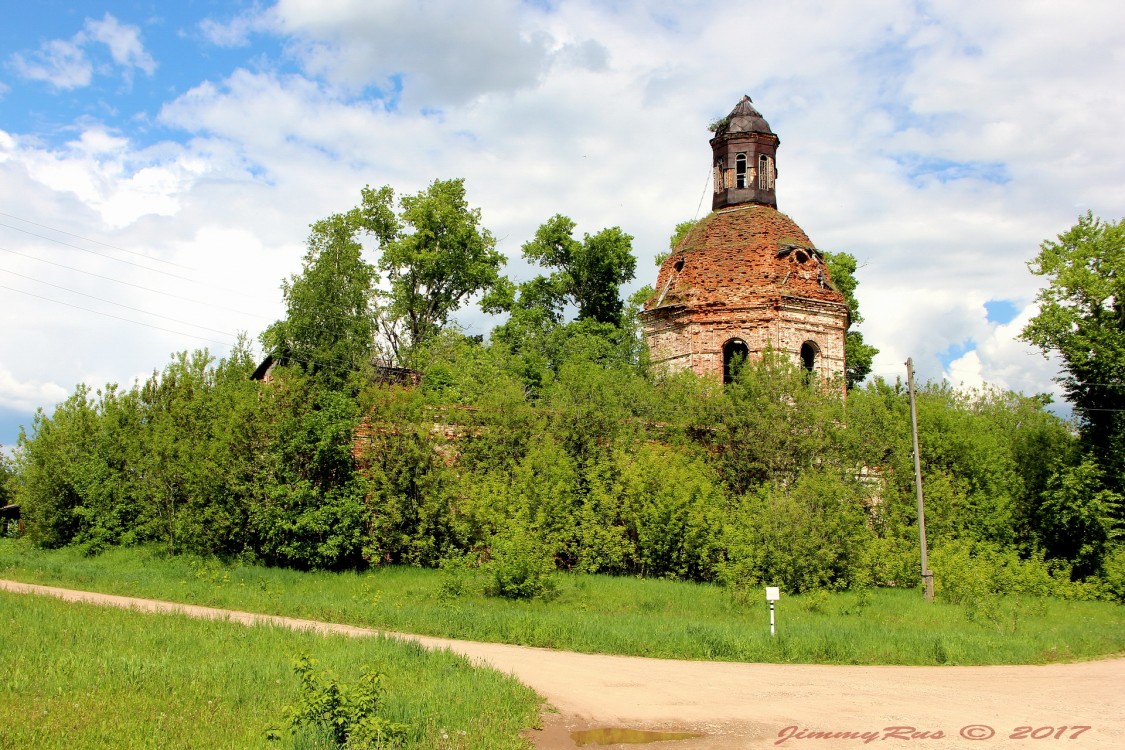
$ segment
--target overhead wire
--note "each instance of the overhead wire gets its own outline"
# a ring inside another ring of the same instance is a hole
[[[0,288],[53,303],[100,315],[117,320],[158,330],[192,338],[226,347],[232,346],[232,342],[225,342],[189,333],[147,323],[115,315],[94,309],[54,299],[23,290],[0,284]],[[286,354],[283,359],[302,364],[344,372],[360,374],[362,370],[352,367],[334,365]],[[239,335],[222,332],[218,332],[222,335],[231,337],[237,341]]]
[[[153,268],[127,260],[116,258],[111,255],[86,248],[54,238],[24,229],[0,222],[0,226],[17,231],[84,252],[116,262],[124,264],[192,283],[201,283],[192,278],[171,272]]]
[[[188,297],[130,282],[85,270],[0,246],[0,252],[5,252],[86,275],[180,300],[240,314],[252,316],[264,319],[270,317],[263,315],[227,307],[213,303]]]
[[[163,315],[92,295],[6,269],[0,267],[0,270],[29,280],[120,307],[192,327],[216,333],[234,339],[238,339],[235,334]],[[212,343],[229,346],[232,342],[223,342],[213,339],[170,329],[99,311],[6,286],[0,285],[3,288],[50,302],[100,314],[110,318],[187,336]],[[0,246],[0,252],[5,252],[74,271],[101,279],[137,288],[154,293],[206,305],[210,304],[204,302],[87,271],[15,251]],[[310,360],[304,360],[294,357],[286,357],[292,361],[313,366],[342,370],[339,366]],[[349,316],[328,314],[326,317],[337,320],[345,319]],[[236,312],[240,311],[215,305],[210,306]],[[268,317],[243,312],[261,318]],[[350,372],[360,372],[357,370],[346,370]],[[327,327],[319,327],[323,332]]]
[[[85,270],[0,246],[0,251],[9,253],[68,270],[187,302],[261,319],[268,320],[268,316],[181,295]],[[5,227],[85,252],[136,267],[143,270],[159,273],[191,283],[226,292],[232,292],[216,285],[203,283],[185,276],[174,274],[116,258],[17,227],[0,222],[0,227]],[[73,237],[148,259],[167,263],[189,270],[196,270],[189,267],[155,258],[123,248],[37,222],[0,211],[0,215]],[[344,320],[351,316],[326,313],[323,317],[336,320]]]
[[[229,346],[230,342],[219,341],[205,337],[126,318],[101,311],[46,297],[34,293],[0,284],[0,289],[4,289],[57,304],[96,314],[126,322],[205,341],[223,346]],[[237,339],[236,335],[231,337]]]
[[[0,227],[11,229],[51,242],[113,261],[125,264],[147,271],[163,275],[203,287],[218,290],[228,294],[238,294],[233,290],[224,288],[214,283],[204,282],[194,278],[150,267],[145,265],[122,259],[48,236],[0,222]],[[17,217],[12,217],[30,224],[56,232],[134,255],[151,261],[164,263],[195,272],[194,268],[123,248],[79,235],[44,224]],[[13,216],[0,211],[0,216]]]
[[[106,247],[126,253],[139,256],[153,261],[175,266],[189,270],[197,270],[192,267],[159,258],[154,258],[139,252],[130,250],[94,239],[73,233],[64,230],[0,211],[1,216],[19,221],[52,231]]]
[[[134,307],[59,285],[0,267],[0,271],[55,288],[66,292],[86,297],[101,302],[173,322],[197,328],[226,336],[230,333],[198,324],[174,318],[140,308]]]
[[[86,270],[1,246],[0,251],[102,280],[162,296],[266,320],[269,316],[228,307]],[[56,299],[6,285],[0,283],[0,288],[26,296],[120,321],[227,347],[233,343],[149,323]],[[240,335],[164,315],[110,300],[0,267],[3,272],[57,289],[118,307],[237,340]],[[119,258],[12,225],[0,222],[0,226],[100,257],[140,269],[199,285],[219,288],[214,285],[207,285],[192,278]],[[0,211],[2,216],[149,260],[192,271],[191,267],[147,255]],[[303,365],[351,373],[362,373],[360,369],[316,361],[288,355],[283,359]],[[327,313],[324,317],[337,320],[345,319],[350,316]]]

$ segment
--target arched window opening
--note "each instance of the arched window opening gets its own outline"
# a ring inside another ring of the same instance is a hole
[[[679,272],[683,270],[684,264],[685,262],[683,258],[679,258],[674,264],[674,271]]]
[[[738,154],[736,158],[736,187],[741,189],[748,187],[747,180],[747,160],[745,154]]]
[[[806,341],[802,346],[800,352],[801,363],[804,369],[810,374],[814,374],[816,370],[816,361],[819,354],[819,349],[815,343],[811,341]]]
[[[774,176],[771,160],[765,155],[760,155],[759,160],[759,188],[764,190],[773,188]]]
[[[740,339],[731,339],[722,346],[723,364],[723,381],[725,385],[734,381],[738,373],[745,364],[749,355],[747,343]]]
[[[795,254],[795,258],[798,263],[802,264],[806,263],[809,259],[809,255],[805,251],[801,250],[797,250]]]

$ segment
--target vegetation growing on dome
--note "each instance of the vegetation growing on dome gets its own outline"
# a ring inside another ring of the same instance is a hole
[[[708,125],[708,130],[717,134],[725,132],[731,120],[730,115],[728,115],[715,120]]]

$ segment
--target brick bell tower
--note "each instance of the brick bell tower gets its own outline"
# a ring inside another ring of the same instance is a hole
[[[842,294],[833,286],[823,256],[800,227],[776,208],[776,153],[780,140],[745,95],[727,117],[718,122],[711,142],[713,186],[712,213],[698,222],[673,250],[660,269],[655,290],[640,316],[653,363],[670,371],[691,369],[701,376],[718,377],[729,383],[732,362],[739,358],[760,358],[767,348],[788,355],[794,363],[826,379],[838,378],[843,388],[845,334],[850,314]]]

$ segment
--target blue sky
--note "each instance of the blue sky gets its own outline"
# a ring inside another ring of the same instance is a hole
[[[259,34],[252,45],[219,45],[207,38],[208,23],[237,16],[251,5],[234,2],[138,3],[128,2],[88,4],[45,2],[34,4],[7,20],[0,32],[0,48],[7,51],[1,80],[6,81],[4,125],[12,132],[33,133],[47,145],[59,146],[72,138],[78,123],[98,122],[128,135],[137,146],[149,145],[165,139],[179,140],[183,135],[159,122],[160,107],[205,80],[220,80],[236,67],[258,63],[283,71],[288,63],[277,37]],[[139,55],[114,50],[108,39],[133,36],[144,51]]]
[[[1015,338],[1034,309],[1038,281],[1025,268],[1040,242],[1065,230],[1086,210],[1116,220],[1125,204],[1125,147],[1120,4],[1098,0],[1059,4],[865,0],[849,3],[673,0],[553,1],[262,0],[254,3],[182,2],[34,3],[0,25],[0,347],[0,445],[9,445],[37,407],[51,408],[79,384],[129,383],[163,366],[172,352],[204,346],[222,357],[239,331],[255,336],[281,313],[279,280],[298,270],[308,223],[354,205],[366,183],[414,193],[436,178],[462,177],[517,278],[529,275],[518,248],[554,212],[571,216],[583,232],[618,225],[632,235],[640,264],[634,288],[655,280],[654,258],[676,223],[698,215],[710,162],[706,125],[749,93],[780,137],[778,202],[821,248],[857,255],[865,337],[881,349],[875,372],[893,380],[912,356],[921,377],[1036,392],[1053,391],[1056,366]],[[492,322],[472,306],[458,316],[467,331],[486,334]]]

